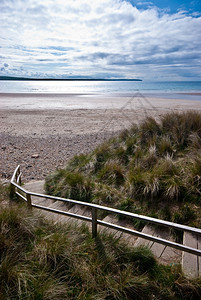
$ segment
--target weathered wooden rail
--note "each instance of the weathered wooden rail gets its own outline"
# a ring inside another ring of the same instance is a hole
[[[94,239],[97,235],[97,226],[100,225],[114,229],[118,231],[124,232],[148,240],[171,247],[185,252],[193,254],[197,256],[201,256],[201,250],[171,241],[150,235],[118,225],[102,221],[97,218],[97,213],[99,210],[114,214],[132,218],[136,219],[160,226],[163,226],[179,230],[193,234],[195,234],[201,237],[201,229],[195,228],[188,226],[158,219],[145,216],[112,208],[75,200],[71,199],[67,199],[43,194],[35,193],[28,191],[21,186],[21,178],[20,165],[15,170],[12,177],[11,182],[11,196],[16,195],[26,202],[29,209],[33,207],[39,209],[55,213],[74,218],[89,222],[91,222],[92,226],[92,235]],[[89,217],[72,213],[32,203],[32,196],[46,199],[50,199],[56,201],[61,201],[68,204],[72,204],[84,206],[91,209],[91,217]]]

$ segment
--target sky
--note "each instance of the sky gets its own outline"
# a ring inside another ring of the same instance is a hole
[[[201,1],[159,0],[153,1],[127,0],[0,0],[0,76],[21,76],[43,78],[106,78],[110,79],[123,78],[138,78],[149,81],[158,80],[201,80]]]

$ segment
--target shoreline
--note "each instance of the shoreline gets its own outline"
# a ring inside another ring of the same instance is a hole
[[[93,92],[59,92],[34,92],[36,91],[30,92],[4,92],[0,91],[0,98],[3,97],[28,97],[32,98],[33,97],[59,97],[57,96],[64,97],[77,97],[75,96],[81,97],[85,97],[89,96],[100,97],[100,98],[104,97],[108,98],[115,97],[119,98],[120,97],[132,97],[139,94],[141,95],[149,98],[153,98],[158,97],[163,98],[163,96],[166,96],[165,99],[174,99],[174,96],[178,95],[197,96],[201,96],[201,92],[200,90],[198,91],[194,90],[190,91],[186,90],[187,91],[176,91],[178,90],[172,91],[163,91],[155,90],[157,91],[147,90],[135,90],[137,91],[129,92],[107,92],[103,93]],[[181,98],[180,98],[180,100],[186,100]]]
[[[87,110],[95,109],[93,110],[102,109],[123,109],[127,107],[129,109],[136,109],[144,107],[147,108],[161,108],[170,107],[174,110],[176,106],[184,106],[190,109],[192,105],[201,106],[201,93],[178,93],[182,98],[178,97],[178,99],[174,93],[167,93],[162,96],[161,94],[144,94],[137,92],[134,94],[104,94],[68,93],[70,94],[62,93],[61,94],[55,93],[0,93],[0,111],[7,110],[36,110],[40,111],[53,110],[73,110],[78,109]]]
[[[57,169],[65,166],[66,162],[76,154],[86,153],[91,151],[103,141],[120,131],[130,127],[133,123],[137,123],[146,117],[151,116],[156,118],[165,113],[172,111],[182,111],[194,109],[201,112],[201,102],[197,101],[175,100],[143,98],[133,100],[127,97],[99,98],[94,97],[90,98],[74,97],[68,97],[68,101],[72,104],[61,108],[55,108],[55,96],[50,101],[51,109],[45,109],[43,105],[36,107],[36,103],[29,103],[29,99],[20,97],[16,99],[9,98],[3,103],[0,96],[0,138],[1,142],[0,151],[0,175],[2,180],[9,180],[16,166],[20,163],[23,174],[23,181],[44,179],[46,175]],[[57,95],[57,101],[64,101]],[[75,99],[80,103],[74,103]]]

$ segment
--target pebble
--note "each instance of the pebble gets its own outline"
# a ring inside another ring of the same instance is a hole
[[[33,154],[31,157],[36,159],[37,158],[41,157],[38,155],[40,154]]]
[[[27,169],[32,167],[32,165],[29,165],[25,167],[27,168]]]

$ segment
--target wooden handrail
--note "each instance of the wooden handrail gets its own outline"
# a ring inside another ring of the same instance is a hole
[[[130,229],[110,223],[105,222],[97,219],[97,211],[100,210],[133,218],[150,223],[157,225],[166,226],[166,227],[189,232],[196,234],[201,235],[201,229],[196,228],[163,220],[145,216],[112,208],[90,203],[86,202],[76,201],[78,200],[69,199],[47,195],[36,193],[30,192],[23,188],[16,182],[21,175],[20,170],[20,165],[15,170],[11,179],[11,190],[25,201],[27,202],[28,208],[35,208],[52,212],[79,219],[93,223],[92,224],[92,236],[95,238],[97,235],[97,224],[104,226],[123,232],[124,232],[152,241],[184,251],[196,255],[201,256],[201,250],[193,248],[177,243],[167,240],[163,239]],[[65,202],[71,204],[75,204],[91,208],[91,218],[72,213],[51,208],[44,206],[33,204],[31,200],[31,196]],[[18,192],[20,191],[25,194],[25,196]],[[19,182],[21,183],[21,179]]]

